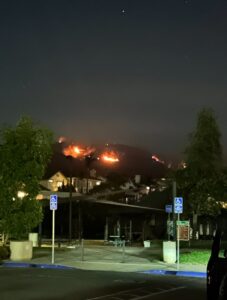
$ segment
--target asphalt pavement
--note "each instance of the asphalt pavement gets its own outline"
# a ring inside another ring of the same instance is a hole
[[[147,299],[164,300],[179,300],[183,298],[185,300],[205,300],[205,279],[197,278],[166,276],[161,276],[131,272],[132,273],[123,272],[91,271],[72,269],[71,270],[53,269],[21,268],[10,268],[0,267],[0,300],[54,300],[71,300],[75,299],[82,300],[137,300]]]
[[[56,247],[55,252],[55,263],[51,265],[51,248],[46,245],[40,248],[33,248],[33,260],[16,262],[9,261],[4,261],[0,268],[0,300],[38,300],[67,299],[108,300],[140,300],[145,299],[166,300],[179,300],[183,298],[186,300],[205,300],[205,278],[196,278],[197,275],[204,275],[199,277],[204,277],[206,269],[206,265],[190,264],[180,264],[179,269],[176,264],[168,264],[163,262],[161,245],[153,245],[149,248],[137,247],[116,247],[108,245],[95,245],[85,244],[84,249],[78,245],[73,245],[67,248],[65,244],[62,248]]]

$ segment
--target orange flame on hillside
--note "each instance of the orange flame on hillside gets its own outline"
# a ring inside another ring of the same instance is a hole
[[[101,155],[101,158],[104,162],[113,163],[119,162],[119,159],[117,155],[114,151],[110,151],[112,152],[106,152]]]
[[[88,148],[81,147],[77,145],[72,144],[64,148],[63,152],[65,156],[71,156],[75,158],[78,158],[87,156],[91,154],[91,153],[95,151],[95,149],[94,148],[86,147]]]
[[[158,156],[154,155],[152,155],[152,160],[153,160],[160,163],[164,164],[165,162],[159,159]]]

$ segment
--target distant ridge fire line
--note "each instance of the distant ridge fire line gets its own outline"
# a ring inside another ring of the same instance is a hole
[[[101,155],[101,159],[105,162],[111,163],[115,163],[119,162],[119,159],[117,154],[115,153],[117,152],[112,151],[110,152],[106,152]]]
[[[124,174],[124,176],[129,176],[130,178],[136,174],[140,174],[142,176],[150,176],[160,178],[165,177],[168,168],[171,168],[159,155],[149,150],[143,149],[133,146],[114,143],[106,144],[94,143],[90,144],[81,142],[77,139],[73,139],[62,136],[53,146],[54,151],[52,160],[50,165],[50,169],[62,169],[67,173],[71,173],[75,166],[75,172],[81,174],[89,168],[94,171],[99,175],[104,177],[107,176],[108,172],[115,172],[119,174]],[[89,149],[90,150],[87,154],[87,151],[81,151]],[[93,149],[90,154],[88,153]]]
[[[79,145],[79,143],[70,142],[64,137],[60,137],[58,141],[59,143],[64,145],[65,146],[63,149],[63,154],[66,156],[70,156],[74,158],[80,159],[84,159],[87,157],[95,155],[97,160],[101,161],[104,163],[112,164],[119,163],[120,161],[119,157],[119,153],[116,151],[111,149],[112,147],[108,144],[105,145],[105,150],[98,150],[94,147],[86,146]],[[165,161],[162,160],[155,154],[151,156],[151,159],[155,162],[162,163],[160,164],[165,164]]]
[[[157,155],[152,155],[152,160],[153,160],[160,163],[164,164],[165,162],[164,161],[159,159]]]
[[[72,143],[72,144],[65,146],[63,150],[63,154],[66,156],[70,156],[74,158],[81,159],[88,157],[91,155],[93,155],[96,153],[96,149],[94,147],[90,147],[80,146],[76,144]],[[99,154],[99,156],[97,153],[97,160],[101,160],[102,162],[107,163],[113,164],[119,162],[119,156],[117,152],[115,151],[104,151]],[[60,141],[59,139],[59,143],[62,143],[62,138]]]

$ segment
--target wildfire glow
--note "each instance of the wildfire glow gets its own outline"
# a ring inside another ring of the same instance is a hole
[[[119,159],[116,153],[112,151],[110,152],[106,152],[101,155],[101,159],[106,162],[113,163],[119,162]]]
[[[84,151],[77,146],[74,146],[76,147],[73,147],[73,151],[77,154],[79,155]]]
[[[164,164],[164,161],[160,160],[156,155],[154,155],[152,156],[152,160],[153,160],[160,163]]]
[[[71,156],[75,158],[85,157],[85,156],[89,155],[96,150],[94,148],[86,147],[88,148],[78,146],[73,144],[68,146],[63,150],[64,155],[67,156]]]

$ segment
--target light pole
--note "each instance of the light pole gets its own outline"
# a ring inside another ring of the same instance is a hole
[[[89,192],[89,182],[90,168],[93,162],[94,162],[100,159],[96,157],[94,152],[85,156],[84,158],[86,169],[86,194],[90,193]],[[81,202],[79,199],[78,204],[78,237],[80,242],[80,244],[83,238],[83,212]]]
[[[173,222],[173,240],[176,241],[176,215],[174,210],[175,204],[175,200],[177,193],[176,181],[173,181],[172,192],[172,198],[173,198],[172,202],[172,206]]]
[[[87,176],[85,177],[87,177],[86,180],[87,178],[86,183],[86,192],[88,195],[89,191],[89,180],[90,172],[90,168],[92,164],[93,163],[98,160],[100,159],[94,155],[96,154],[94,152],[86,156],[85,157],[85,163]]]
[[[71,242],[72,238],[72,167],[73,157],[70,155],[69,155],[65,157],[69,160],[70,164],[70,173],[69,190],[69,242]]]

